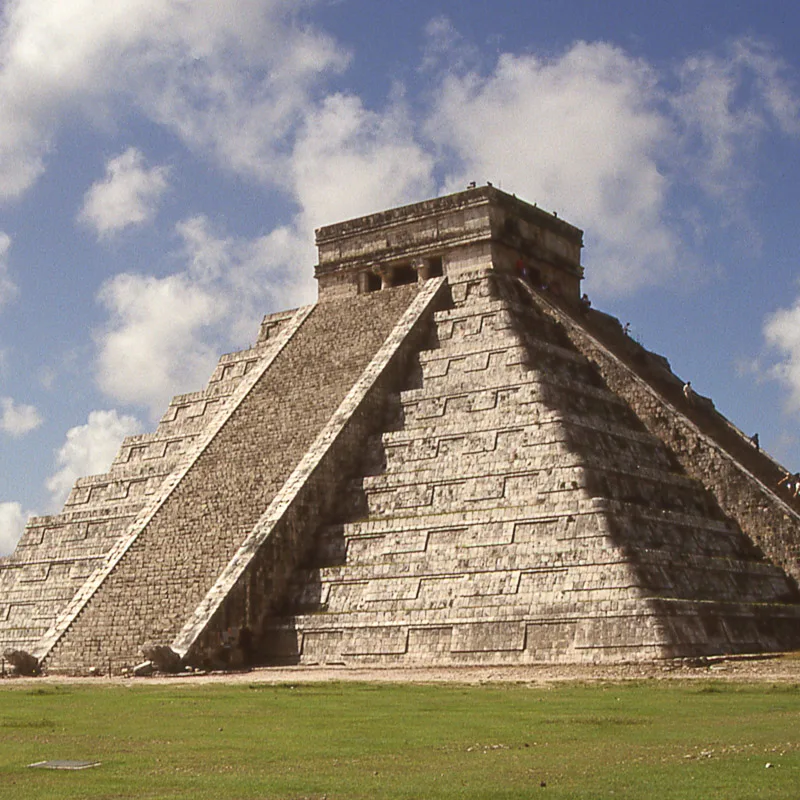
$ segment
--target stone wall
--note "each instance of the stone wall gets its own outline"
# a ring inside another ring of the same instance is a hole
[[[254,347],[222,357],[205,390],[175,396],[155,432],[126,438],[108,473],[78,479],[61,514],[32,520],[13,557],[0,560],[0,645],[30,650],[50,671],[118,670],[139,660],[144,645],[167,646],[190,663],[238,664],[248,660],[397,664],[521,664],[539,661],[619,661],[800,647],[800,504],[775,488],[783,471],[699,395],[687,401],[666,360],[637,346],[611,317],[584,309],[578,314],[581,231],[488,185],[319,230],[321,304],[264,318]],[[515,278],[522,267],[552,290],[546,295]]]
[[[315,543],[314,534],[340,504],[345,481],[363,462],[365,445],[386,419],[388,395],[407,377],[410,360],[429,337],[433,312],[442,304],[444,283],[441,277],[427,282],[280,491],[172,645],[172,649],[190,663],[218,665],[236,664],[238,659],[253,655],[262,645],[262,636],[267,620],[285,603],[288,584],[297,566],[307,560]],[[248,631],[248,654],[232,646],[239,640],[243,629]]]
[[[719,425],[712,409],[690,408],[681,411],[648,382],[637,375],[636,371],[615,354],[565,310],[540,295],[533,300],[541,310],[559,321],[578,350],[594,364],[609,387],[629,404],[651,433],[663,441],[686,472],[711,490],[724,512],[735,520],[770,560],[795,579],[800,581],[800,514],[769,485],[760,480],[737,459],[730,455],[714,434]],[[772,462],[762,465],[774,478],[780,475]],[[756,453],[749,447],[748,458],[767,460],[766,456]]]
[[[317,229],[319,261],[315,271],[322,301],[363,292],[369,274],[375,270],[391,282],[395,269],[419,269],[426,275],[432,259],[450,276],[465,262],[493,261],[497,270],[514,271],[519,260],[551,285],[559,287],[563,296],[577,303],[582,272],[580,264],[583,232],[551,214],[488,185]]]

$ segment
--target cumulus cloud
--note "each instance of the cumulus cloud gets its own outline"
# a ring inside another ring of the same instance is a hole
[[[480,51],[465,39],[447,16],[439,15],[432,18],[425,27],[425,43],[422,61],[420,67],[421,71],[428,72],[444,68],[461,72],[465,71],[472,65],[477,64],[480,60]]]
[[[138,149],[131,147],[120,155],[107,161],[105,179],[94,183],[85,195],[79,219],[94,228],[98,235],[102,236],[114,233],[130,226],[145,223],[154,217],[158,204],[168,185],[168,168],[163,166],[147,167],[144,156]]]
[[[705,54],[688,59],[677,71],[660,70],[610,44],[578,42],[561,54],[546,58],[533,55],[502,54],[492,69],[449,69],[442,78],[426,131],[447,159],[445,190],[459,189],[472,180],[498,183],[585,228],[591,263],[587,275],[591,289],[619,293],[664,280],[686,264],[686,235],[671,208],[672,193],[677,187],[711,193],[720,205],[737,203],[722,191],[748,177],[740,157],[772,124],[785,133],[798,130],[798,99],[783,75],[783,66],[766,47],[752,40],[738,40],[723,54]],[[434,32],[442,48],[441,21]]]
[[[42,419],[35,406],[16,404],[10,397],[1,397],[0,403],[0,430],[16,439],[39,427],[42,423]]]
[[[104,285],[98,297],[111,316],[107,328],[101,335],[101,347],[98,362],[98,377],[100,388],[112,398],[125,402],[150,405],[154,414],[165,405],[175,385],[195,380],[199,374],[206,374],[213,363],[213,352],[198,334],[202,327],[220,321],[226,310],[223,299],[215,299],[212,293],[192,283],[185,274],[160,278],[120,273]]]
[[[294,22],[297,11],[306,4],[287,0],[250,0],[174,2],[170,0],[123,0],[99,5],[91,0],[18,0],[5,4],[0,30],[0,156],[0,199],[18,196],[40,176],[59,121],[67,110],[84,109],[90,118],[112,111],[118,102],[131,103],[152,119],[173,131],[192,147],[202,150],[232,169],[264,179],[280,178],[280,153],[287,133],[303,111],[320,75],[341,70],[349,57],[326,35]]]
[[[173,393],[202,389],[222,351],[254,340],[260,318],[270,309],[290,307],[311,300],[310,261],[307,241],[299,238],[291,227],[280,228],[263,237],[248,239],[216,235],[205,216],[186,219],[176,229],[181,240],[180,255],[186,268],[165,278],[121,273],[105,283],[97,296],[109,315],[106,325],[96,333],[98,346],[97,377],[100,388],[117,401],[146,405],[157,418]]]
[[[24,513],[20,504],[16,502],[0,502],[0,556],[7,555],[13,551],[24,530],[29,514]]]
[[[432,175],[433,160],[416,141],[399,98],[383,114],[366,110],[357,97],[336,94],[307,109],[292,152],[287,180],[301,208],[294,221],[256,238],[233,237],[218,233],[204,215],[188,218],[176,225],[182,269],[166,277],[127,274],[117,275],[103,286],[98,296],[109,317],[103,329],[98,331],[97,377],[100,388],[116,401],[146,405],[157,418],[173,393],[198,389],[204,385],[220,352],[252,342],[262,315],[272,309],[294,307],[314,299],[312,231],[316,226],[427,196],[435,190]]]
[[[461,188],[469,179],[500,181],[526,198],[579,223],[594,240],[591,279],[600,284],[635,286],[646,281],[655,261],[661,269],[671,269],[676,259],[677,237],[662,220],[669,183],[657,164],[657,152],[670,134],[670,122],[659,108],[656,76],[647,64],[610,45],[578,43],[560,57],[547,60],[531,56],[502,55],[490,76],[474,73],[447,76],[428,130],[436,142],[454,153],[458,166],[447,181],[447,189]]]
[[[292,168],[295,191],[304,212],[304,223],[309,229],[429,196],[434,190],[433,173],[434,159],[416,139],[409,122],[410,115],[401,100],[394,102],[382,113],[366,110],[359,98],[351,95],[336,94],[327,97],[321,105],[308,113],[293,152]]]
[[[56,457],[59,470],[47,479],[46,487],[50,493],[53,508],[61,508],[75,480],[79,477],[102,473],[108,470],[124,437],[141,431],[141,423],[135,418],[128,415],[121,415],[115,410],[96,410],[89,414],[87,424],[71,428],[66,435],[66,441],[58,451]]]
[[[773,377],[781,381],[790,390],[789,407],[794,412],[800,411],[800,298],[798,298],[792,307],[778,310],[767,317],[764,326],[764,336],[768,344],[776,349],[781,354],[781,359],[777,365],[773,366],[771,373]]]

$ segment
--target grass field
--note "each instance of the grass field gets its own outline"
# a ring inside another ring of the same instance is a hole
[[[162,685],[34,684],[0,683],[0,798],[188,798],[486,798],[788,798],[800,798],[800,687],[795,685],[659,682],[589,685],[563,684],[548,688],[511,684],[474,686],[319,683],[315,684]],[[27,764],[52,759],[98,760],[100,767],[71,772],[27,768]]]

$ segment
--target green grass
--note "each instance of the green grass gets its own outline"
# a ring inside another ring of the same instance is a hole
[[[0,683],[0,798],[187,798],[194,800],[226,798],[621,798],[800,798],[800,687],[713,683],[645,682],[636,684],[574,685],[534,688],[519,684],[473,686],[321,683],[290,685],[172,685],[24,684]],[[26,764],[49,759],[100,760],[101,767],[74,772],[27,769]]]

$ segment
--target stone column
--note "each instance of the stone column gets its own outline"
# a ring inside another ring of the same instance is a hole
[[[428,259],[422,258],[421,257],[413,260],[411,263],[412,268],[417,272],[418,278],[418,282],[423,283],[430,277],[430,263]]]
[[[374,263],[371,267],[373,273],[379,275],[381,278],[381,290],[393,287],[393,272],[392,268],[385,264],[379,263]]]

